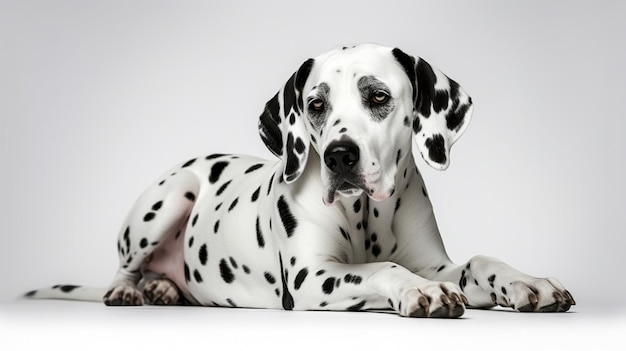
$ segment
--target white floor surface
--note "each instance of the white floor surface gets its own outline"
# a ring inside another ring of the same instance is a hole
[[[626,331],[626,316],[623,311],[609,306],[575,306],[569,313],[533,314],[518,313],[501,310],[468,310],[462,319],[454,320],[434,320],[402,318],[389,313],[343,312],[295,312],[291,311],[190,307],[164,307],[148,306],[127,308],[107,307],[98,303],[40,300],[17,300],[0,304],[0,342],[3,350],[37,350],[60,347],[66,350],[245,350],[260,348],[264,350],[472,350],[625,350],[624,335]]]

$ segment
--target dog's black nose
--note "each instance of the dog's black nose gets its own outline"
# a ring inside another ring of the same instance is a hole
[[[324,154],[324,161],[327,167],[333,172],[339,174],[344,174],[353,169],[359,160],[359,148],[353,141],[338,141],[330,144],[327,148]]]

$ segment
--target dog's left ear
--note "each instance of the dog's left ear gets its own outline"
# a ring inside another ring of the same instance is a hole
[[[305,61],[273,98],[267,102],[264,110],[259,119],[259,133],[264,143],[273,154],[283,159],[285,166],[283,174],[286,182],[291,184],[302,174],[307,162],[310,143],[310,138],[305,126],[303,113],[304,109],[302,92],[314,63],[313,58]]]
[[[472,112],[472,100],[457,83],[432,66],[421,58],[408,55],[396,47],[391,52],[407,74],[412,85],[414,106],[412,127],[415,135],[415,141],[420,152],[425,161],[432,167],[438,170],[445,170],[449,165],[451,147],[463,133],[469,123]]]

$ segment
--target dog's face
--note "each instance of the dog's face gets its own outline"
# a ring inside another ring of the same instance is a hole
[[[384,200],[393,194],[398,161],[409,153],[411,148],[411,134],[413,108],[411,84],[406,74],[387,49],[373,46],[363,45],[359,47],[334,50],[318,57],[303,89],[304,110],[303,114],[312,145],[322,159],[321,177],[325,190],[323,197],[325,204],[333,203],[336,193],[346,196],[360,195],[363,190],[374,200]]]
[[[321,158],[321,179],[325,188],[323,198],[325,204],[332,204],[337,195],[348,196],[359,195],[364,192],[375,201],[386,200],[395,190],[395,181],[398,165],[411,151],[411,135],[415,135],[417,146],[427,163],[437,169],[446,169],[449,163],[449,149],[467,126],[471,112],[471,100],[457,84],[422,60],[414,58],[397,49],[392,49],[372,44],[364,44],[359,46],[338,48],[306,61],[279,92],[267,104],[259,123],[261,137],[272,152],[285,159],[284,178],[289,183],[295,181],[304,170],[311,145]]]

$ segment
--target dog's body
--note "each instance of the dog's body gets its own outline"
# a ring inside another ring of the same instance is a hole
[[[270,150],[282,159],[276,163],[245,156],[215,154],[186,161],[159,178],[138,200],[122,228],[118,241],[120,268],[103,301],[109,305],[169,304],[186,303],[213,306],[296,309],[357,310],[390,308],[405,316],[461,317],[466,305],[476,307],[509,306],[521,311],[566,311],[575,301],[557,280],[530,277],[493,258],[478,256],[463,265],[454,265],[445,252],[424,183],[413,158],[411,143],[413,136],[425,161],[438,170],[447,168],[450,149],[469,123],[473,103],[458,84],[419,58],[414,58],[398,50],[369,44],[340,48],[306,61],[266,106],[259,123],[261,137]],[[81,289],[65,286],[28,294],[32,296],[80,298]]]

